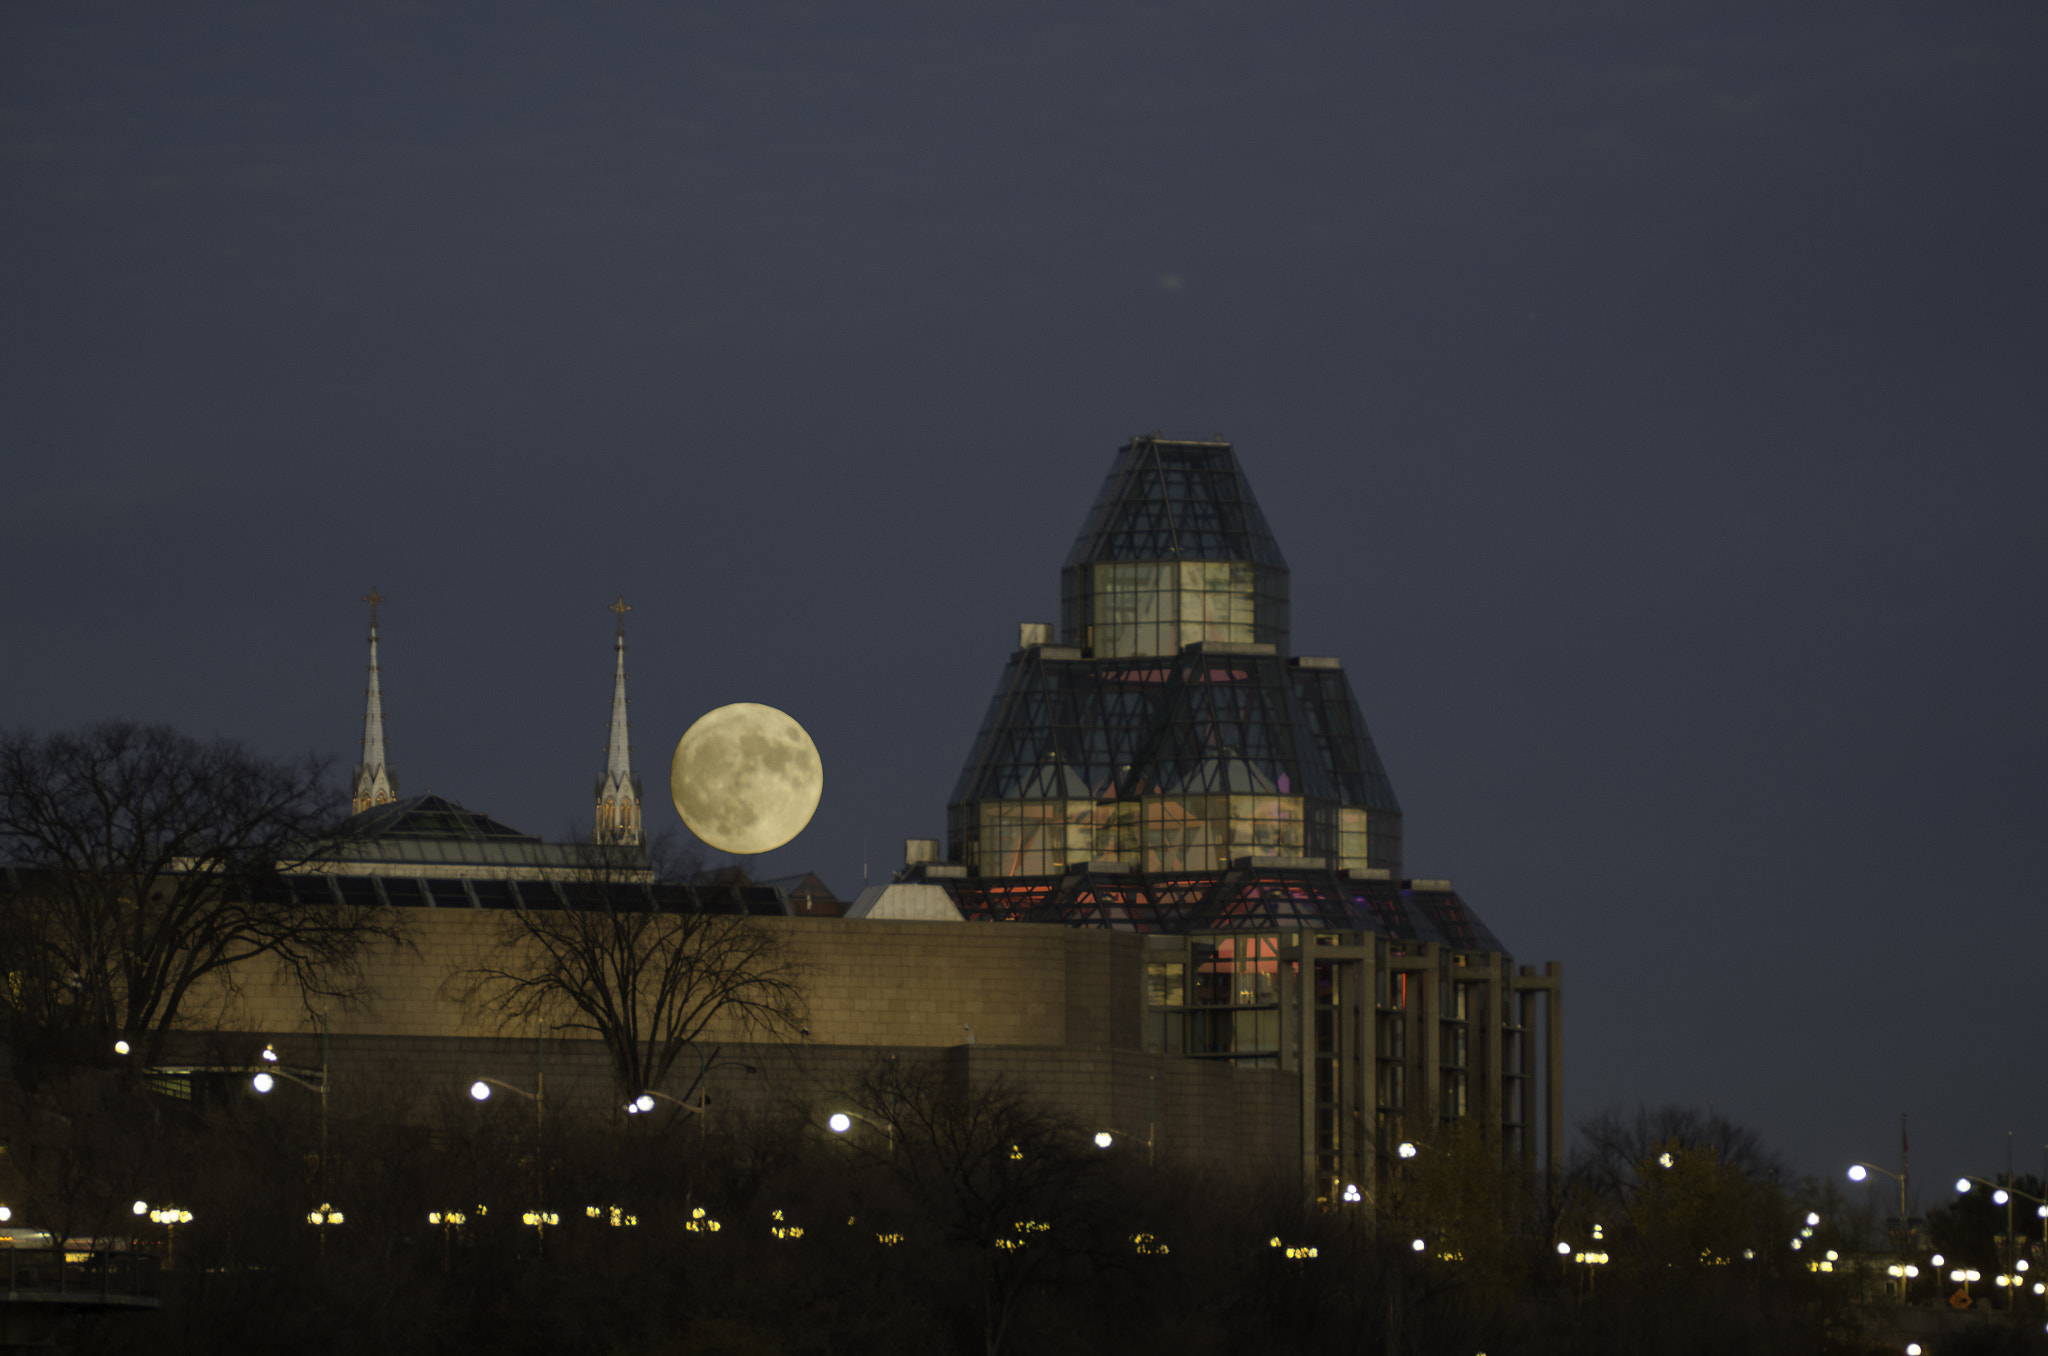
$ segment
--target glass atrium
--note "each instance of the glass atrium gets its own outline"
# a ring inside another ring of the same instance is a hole
[[[1301,866],[1399,879],[1402,811],[1342,669],[1334,659],[1289,656],[1288,568],[1228,443],[1167,441],[1154,435],[1124,446],[1062,570],[1062,644],[1035,628],[1005,669],[949,806],[949,854],[973,879],[1061,877],[1109,863],[1156,877],[1219,873],[1244,858],[1293,859]]]

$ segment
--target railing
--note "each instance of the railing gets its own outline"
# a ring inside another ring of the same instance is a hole
[[[154,1308],[159,1306],[159,1258],[128,1252],[9,1248],[0,1251],[4,1262],[6,1303],[43,1303]]]

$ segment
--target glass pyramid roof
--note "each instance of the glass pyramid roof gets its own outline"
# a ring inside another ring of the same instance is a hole
[[[1228,442],[1178,442],[1151,435],[1134,439],[1122,449],[1065,562],[1065,569],[1089,562],[1191,560],[1244,561],[1285,571],[1286,563]]]

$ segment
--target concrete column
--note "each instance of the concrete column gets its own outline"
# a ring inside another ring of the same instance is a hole
[[[1418,1126],[1412,1113],[1408,1133],[1412,1136],[1432,1136],[1441,1124],[1442,1016],[1443,997],[1442,948],[1438,943],[1426,943],[1423,948],[1424,966],[1421,970],[1419,1040],[1421,1071],[1420,1084],[1422,1119]]]
[[[1518,987],[1511,997],[1518,1010],[1520,1061],[1520,1121],[1523,1133],[1521,1156],[1524,1169],[1533,1172],[1537,1156],[1538,1119],[1537,1056],[1534,1044],[1534,999],[1530,993]]]
[[[1553,960],[1545,965],[1547,985],[1545,1030],[1546,1038],[1546,1056],[1544,1074],[1546,1129],[1547,1133],[1546,1154],[1550,1188],[1554,1194],[1563,1182],[1564,1112],[1562,1074],[1563,1031],[1562,964]]]
[[[1477,1071],[1479,1114],[1488,1140],[1498,1147],[1502,1141],[1505,1086],[1502,1056],[1503,987],[1508,975],[1508,962],[1498,953],[1488,952],[1484,961],[1485,978],[1480,1016],[1482,1027],[1479,1056],[1481,1068]]]
[[[1299,1049],[1300,1113],[1302,1130],[1303,1180],[1308,1198],[1313,1199],[1316,1181],[1315,1066],[1316,1062],[1315,1025],[1316,1000],[1315,951],[1311,938],[1296,933],[1297,952],[1300,956],[1299,995],[1296,1010]]]
[[[1376,1179],[1377,1145],[1376,1030],[1376,961],[1369,935],[1360,960],[1348,968],[1353,976],[1351,1046],[1355,1056],[1345,1067],[1355,1081],[1347,1104],[1353,1108],[1357,1119],[1353,1145],[1353,1171],[1362,1190],[1370,1192]]]

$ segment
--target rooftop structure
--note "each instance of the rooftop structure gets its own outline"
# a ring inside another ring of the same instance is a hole
[[[1401,869],[1401,808],[1355,699],[1336,659],[1287,656],[1289,572],[1229,444],[1140,437],[1123,448],[1062,569],[1062,634],[1058,645],[1044,624],[1024,624],[948,807],[948,853],[972,878],[1060,878],[1101,864],[1165,876],[1214,876],[1241,859],[1290,859],[1364,880],[1397,879]],[[1139,910],[1096,920],[1148,930],[1188,919],[1209,884],[1176,887]],[[1342,912],[1319,907],[1326,926],[1361,922],[1374,913],[1365,891]],[[988,916],[1016,916],[1000,891],[986,896]],[[1030,908],[1039,918],[1055,898],[1039,891]]]
[[[1302,1175],[1328,1200],[1347,1182],[1384,1180],[1388,1144],[1473,1118],[1506,1155],[1559,1170],[1562,1145],[1561,967],[1520,965],[1446,880],[1404,878],[1401,807],[1339,660],[1290,654],[1290,571],[1229,443],[1148,435],[1124,444],[1062,567],[1059,638],[1048,623],[1024,623],[948,805],[946,859],[931,840],[913,840],[895,886],[863,893],[850,917],[941,917],[925,895],[942,891],[966,922],[1047,923],[1145,933],[1146,1052],[1298,1075]]]

